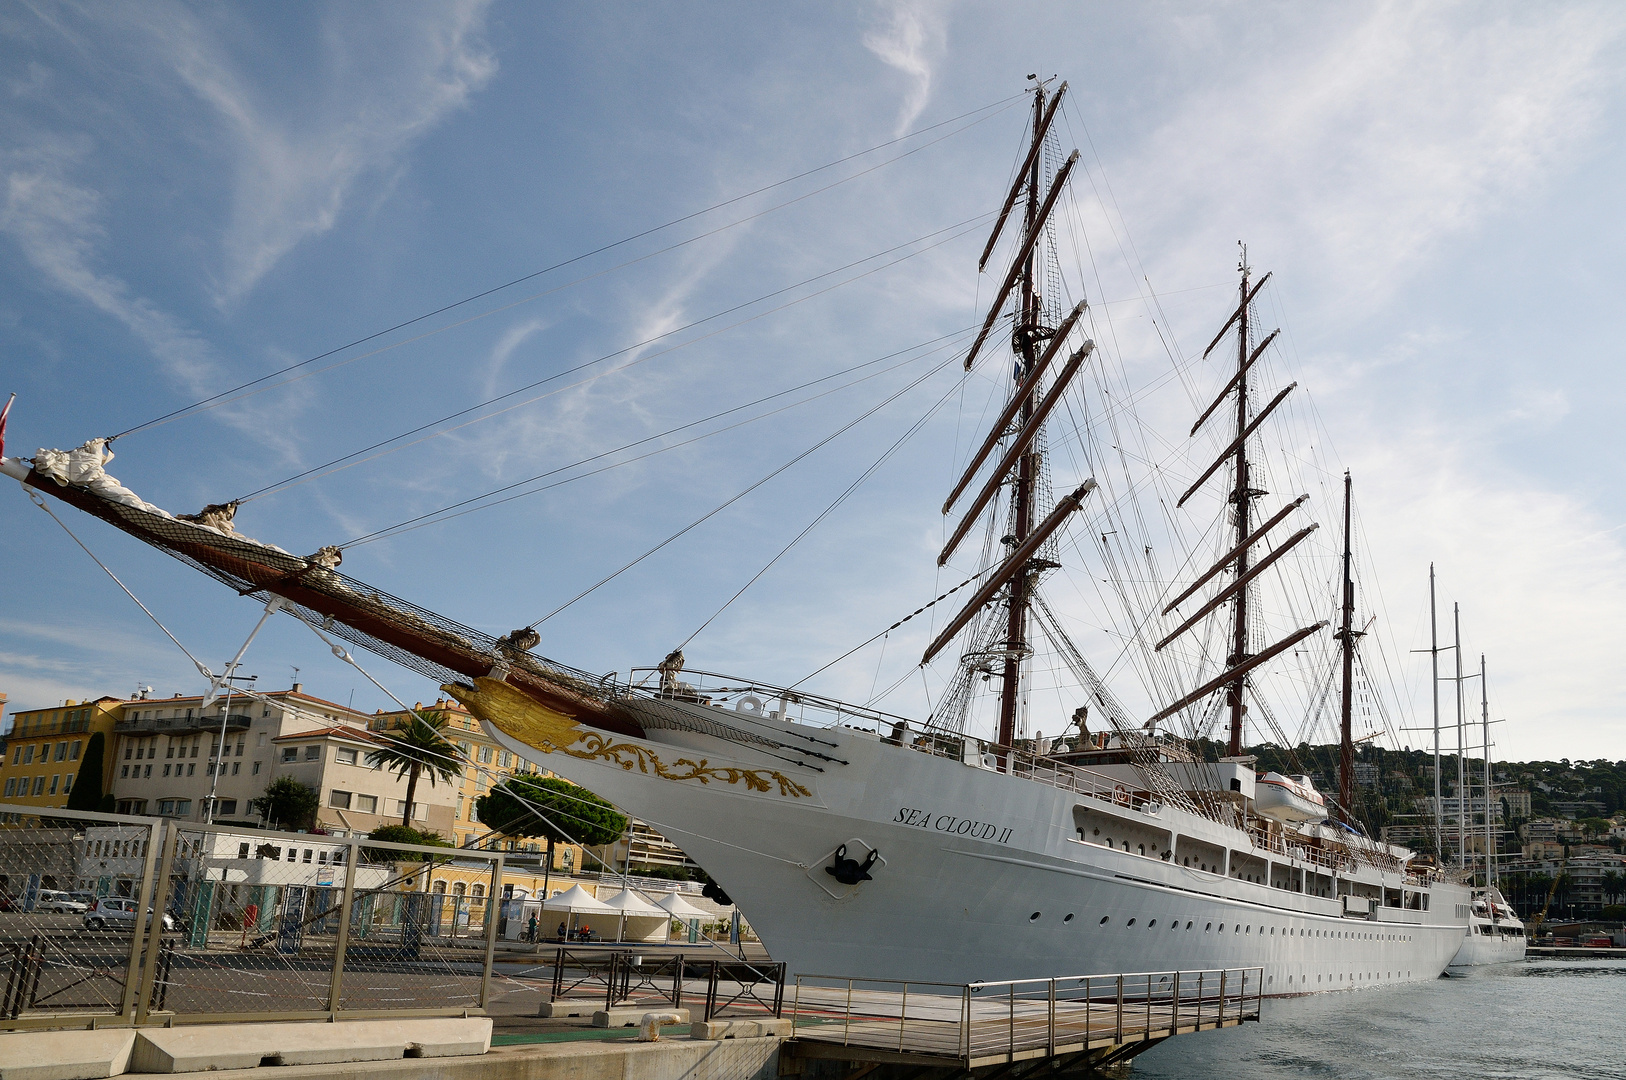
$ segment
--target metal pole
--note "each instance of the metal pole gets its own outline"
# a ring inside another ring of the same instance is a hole
[[[1055,1025],[1056,1021],[1056,980],[1053,978],[1049,980],[1049,985],[1047,1049],[1049,1056],[1054,1057],[1055,1053],[1056,1037]]]
[[[903,1051],[905,1037],[907,1006],[908,983],[904,981],[900,1006],[900,1027],[898,1045],[899,1053]]]
[[[137,986],[140,980],[143,945],[143,933],[139,920],[133,926],[124,989],[119,1015],[133,1025]],[[162,841],[163,822],[155,820],[147,826],[148,837],[145,847],[141,882],[136,899],[138,911],[144,912],[151,902],[155,884],[155,866]]]
[[[503,869],[504,858],[500,851],[492,865],[487,908],[485,914],[486,924],[486,941],[479,999],[479,1006],[482,1010],[486,1008],[489,996],[498,920],[495,916],[498,910],[497,906],[500,902],[499,892]]]
[[[1221,969],[1220,974],[1219,999],[1219,1012],[1216,1027],[1223,1027],[1225,1008],[1225,998],[1228,969]]]
[[[1464,791],[1466,776],[1464,734],[1463,728],[1464,716],[1464,706],[1462,692],[1462,660],[1460,636],[1460,604],[1453,603],[1454,647],[1456,666],[1455,694],[1457,709],[1457,745],[1458,866],[1463,867],[1467,863],[1466,840],[1466,803]]]
[[[1014,1025],[1015,1003],[1015,985],[1013,981],[1009,986],[1008,1009],[1008,1055],[1014,1055]]]
[[[1488,690],[1486,680],[1486,661],[1483,652],[1481,658],[1482,719],[1484,763],[1485,847],[1485,875],[1487,891],[1493,886],[1495,841],[1492,820],[1492,777],[1488,720]],[[1492,909],[1492,922],[1494,927],[1495,915]],[[1487,895],[1487,906],[1491,902]]]
[[[1115,1043],[1122,1044],[1123,1040],[1123,975],[1118,975],[1116,986],[1116,1006]]]
[[[1173,982],[1173,995],[1171,1012],[1170,1035],[1178,1034],[1178,1030],[1180,995],[1180,971],[1175,971]]]
[[[346,872],[342,895],[333,969],[331,977],[328,1008],[331,1020],[337,1020],[341,1004],[343,970],[347,952],[350,923],[352,911],[357,859],[359,848],[355,838],[349,838],[346,860]]]
[[[1431,658],[1434,759],[1434,776],[1433,793],[1436,822],[1436,868],[1443,866],[1444,854],[1443,811],[1441,777],[1441,755],[1439,717],[1437,612],[1435,598],[1435,575],[1434,566],[1431,562],[1429,576],[1431,643]]]
[[[180,834],[178,823],[169,823],[157,876],[156,889],[151,907],[150,923],[147,928],[147,948],[136,1004],[134,1023],[138,1026],[146,1022],[150,1007],[150,1000],[162,942],[164,910],[168,901],[172,865]],[[142,932],[145,907],[138,906],[135,923],[137,936]]]

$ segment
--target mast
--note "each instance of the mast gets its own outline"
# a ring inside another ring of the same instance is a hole
[[[1246,541],[1250,533],[1250,498],[1246,432],[1248,425],[1247,408],[1248,310],[1250,269],[1244,245],[1242,253],[1237,339],[1236,424],[1237,433],[1235,483],[1232,495],[1237,553],[1234,568],[1236,581],[1243,579],[1248,572],[1250,548]],[[1229,756],[1241,756],[1242,750],[1245,678],[1238,676],[1227,688],[1227,699],[1230,715]],[[1237,590],[1233,610],[1232,645],[1227,667],[1235,668],[1247,659],[1247,587]]]
[[[1460,604],[1453,602],[1454,648],[1456,659],[1456,676],[1455,681],[1457,721],[1457,797],[1458,819],[1458,867],[1465,866],[1467,861],[1465,812],[1467,806],[1463,790],[1466,779],[1464,736],[1464,704],[1462,690],[1463,677],[1460,644]]]
[[[1039,218],[1040,154],[1031,151],[1024,220],[1028,252],[1020,267],[1020,313],[1013,334],[1013,346],[1021,361],[1015,374],[1019,387],[1036,362],[1035,347],[1039,325],[1040,298],[1035,283],[1039,251],[1034,235],[1041,226]],[[997,740],[1001,747],[1013,745],[1020,699],[1022,667],[1027,649],[1026,636],[1030,595],[1030,574],[1024,567],[1010,582]],[[1036,453],[1023,452],[1016,463],[1010,549],[1021,549],[1031,532]],[[1045,89],[1041,82],[1035,89],[1033,119],[1033,144],[1035,152],[1043,140],[1045,124]],[[1020,405],[1019,418],[1021,429],[1027,429],[1033,417],[1034,399],[1031,389]]]
[[[1430,649],[1432,680],[1433,747],[1434,767],[1433,802],[1436,820],[1436,862],[1443,862],[1444,854],[1443,813],[1441,774],[1441,751],[1438,682],[1438,645],[1437,616],[1434,565],[1431,561],[1429,576],[1431,643]]]
[[[1487,888],[1493,887],[1494,859],[1494,832],[1492,814],[1492,783],[1489,734],[1488,693],[1486,682],[1486,661],[1483,653],[1481,659],[1482,719],[1483,749],[1484,755],[1485,829],[1485,879]]]
[[[1352,731],[1352,705],[1355,632],[1353,626],[1354,591],[1352,577],[1351,507],[1353,482],[1347,469],[1344,479],[1344,543],[1343,558],[1342,623],[1337,635],[1341,645],[1342,661],[1342,692],[1340,758],[1340,810],[1345,821],[1350,820],[1353,795],[1354,753]]]

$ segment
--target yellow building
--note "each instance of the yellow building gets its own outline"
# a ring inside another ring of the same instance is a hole
[[[511,753],[486,735],[480,721],[455,700],[441,699],[427,705],[415,703],[416,710],[442,713],[447,719],[444,736],[459,748],[466,763],[458,779],[452,836],[446,838],[459,847],[490,847],[499,839],[477,821],[474,802],[509,776],[519,774],[550,775],[533,763]],[[578,846],[555,843],[553,869],[567,872],[582,868],[582,853]],[[547,849],[544,838],[499,838],[506,850],[540,854]],[[379,712],[368,725],[371,731],[386,732],[400,726],[407,718],[406,712]]]
[[[126,700],[105,696],[87,703],[70,699],[55,707],[13,712],[13,728],[0,744],[4,753],[0,763],[0,801],[43,807],[65,807],[72,789],[83,779],[78,775],[91,736],[103,735],[103,759],[100,792],[110,793],[115,759],[114,725],[123,715]],[[20,821],[22,816],[14,812],[4,815],[7,822]]]

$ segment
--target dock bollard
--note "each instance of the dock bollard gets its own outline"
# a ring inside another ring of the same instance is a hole
[[[659,1027],[682,1023],[687,1018],[675,1012],[665,1011],[644,1013],[637,1038],[641,1042],[653,1042],[659,1040]]]

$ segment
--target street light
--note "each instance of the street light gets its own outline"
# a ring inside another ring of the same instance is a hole
[[[226,685],[226,692],[222,708],[222,720],[219,740],[214,761],[211,765],[211,787],[206,809],[205,823],[213,825],[216,806],[216,794],[219,775],[223,768],[226,746],[226,731],[229,720],[229,706],[235,680],[252,683],[257,679],[257,675],[243,676],[228,674],[221,679]]]

